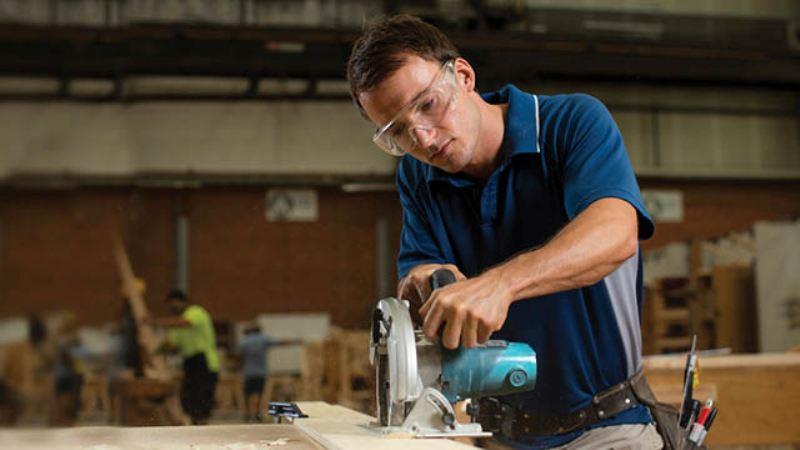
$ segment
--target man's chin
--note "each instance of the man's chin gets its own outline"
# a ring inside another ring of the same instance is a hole
[[[432,165],[450,174],[455,174],[461,171],[461,167],[451,161],[447,160],[448,161],[440,161],[437,163]]]
[[[443,154],[438,155],[434,155],[434,157],[426,159],[427,164],[431,165],[451,174],[455,174],[461,172],[464,168],[465,164],[461,163],[458,152],[453,149],[446,149],[443,150]]]

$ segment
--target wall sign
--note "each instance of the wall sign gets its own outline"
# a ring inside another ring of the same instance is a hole
[[[268,189],[266,196],[266,217],[269,222],[312,222],[318,220],[318,203],[317,192],[313,189]]]
[[[642,194],[645,206],[653,219],[657,222],[682,222],[684,218],[683,203],[683,196],[681,191],[677,190],[643,190]]]

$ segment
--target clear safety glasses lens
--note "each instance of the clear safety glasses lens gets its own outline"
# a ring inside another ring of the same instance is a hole
[[[445,64],[430,87],[425,90],[415,101],[401,110],[393,120],[376,131],[373,140],[377,146],[389,154],[395,156],[402,156],[406,150],[419,144],[418,135],[420,131],[428,131],[438,125],[452,106],[456,96],[456,89],[453,61]]]

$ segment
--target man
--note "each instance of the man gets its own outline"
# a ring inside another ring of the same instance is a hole
[[[266,353],[270,347],[276,344],[272,339],[262,334],[258,324],[250,324],[245,330],[244,335],[240,341],[237,348],[243,359],[243,391],[245,398],[245,422],[257,421],[262,422],[260,407],[267,374],[267,362]]]
[[[237,347],[243,361],[243,391],[245,398],[245,422],[262,422],[263,418],[260,411],[265,383],[268,375],[267,353],[273,346],[302,344],[302,340],[296,339],[276,339],[262,334],[261,329],[257,323],[253,322],[247,325],[244,334]]]
[[[177,348],[183,359],[183,376],[180,393],[181,405],[185,413],[190,416],[192,423],[198,425],[207,423],[213,409],[216,384],[218,380],[219,362],[212,319],[208,312],[200,305],[191,305],[185,293],[179,290],[173,290],[167,295],[166,300],[170,313],[174,316],[156,319],[156,324],[170,328],[168,335],[169,344]]]
[[[57,354],[53,371],[54,396],[49,425],[62,427],[67,426],[72,426],[76,423],[81,407],[81,394],[84,383],[84,376],[87,371],[86,363],[96,357],[87,348],[82,345],[74,325],[70,323],[70,328],[59,340]]]
[[[0,425],[15,425],[20,420],[28,419],[37,407],[45,403],[48,395],[43,388],[46,384],[45,375],[48,371],[48,365],[52,362],[55,351],[52,340],[48,340],[47,329],[44,323],[36,314],[28,316],[28,337],[26,341],[14,342],[3,346],[0,364]]]
[[[479,402],[479,419],[496,432],[502,442],[517,448],[661,448],[662,444],[648,409],[631,392],[632,380],[616,391],[612,388],[632,378],[641,368],[640,310],[641,306],[641,261],[637,240],[650,238],[654,228],[643,203],[619,130],[602,103],[586,95],[536,96],[509,85],[496,92],[482,95],[476,93],[476,72],[439,30],[409,15],[391,17],[371,25],[355,43],[347,67],[352,97],[362,113],[378,127],[372,140],[387,153],[402,157],[398,165],[397,185],[403,210],[403,226],[398,263],[398,297],[419,303],[426,336],[434,338],[442,327],[441,341],[446,348],[474,346],[492,337],[528,343],[537,351],[538,377],[535,391]],[[428,287],[431,272],[444,267],[455,272],[458,282],[431,293]]]

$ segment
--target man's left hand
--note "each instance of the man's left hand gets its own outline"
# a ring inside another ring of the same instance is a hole
[[[423,329],[426,336],[432,339],[436,337],[440,327],[444,321],[445,325],[441,338],[442,343],[446,348],[453,349],[457,348],[460,342],[465,347],[470,348],[487,341],[493,332],[499,330],[505,321],[509,307],[513,300],[511,293],[501,282],[500,272],[495,270],[486,272],[477,277],[456,282],[434,291],[420,309],[420,314],[424,319]]]

